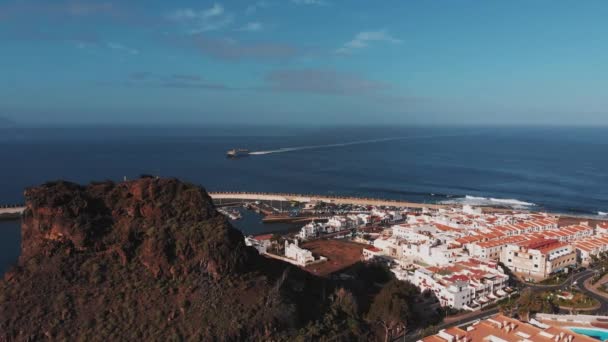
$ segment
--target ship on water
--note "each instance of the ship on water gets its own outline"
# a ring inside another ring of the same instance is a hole
[[[232,149],[227,151],[226,155],[230,158],[234,158],[248,156],[250,153],[251,152],[247,149],[238,149],[234,148]]]

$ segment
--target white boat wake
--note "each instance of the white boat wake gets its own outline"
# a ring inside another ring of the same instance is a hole
[[[249,155],[263,155],[275,153],[280,153],[296,151],[304,150],[317,149],[329,148],[336,147],[341,147],[355,145],[363,144],[384,142],[388,141],[410,139],[423,138],[427,138],[438,137],[436,136],[417,136],[412,137],[393,137],[377,139],[355,141],[349,142],[339,143],[320,145],[314,145],[294,147],[281,148],[273,150],[259,151],[250,152]]]

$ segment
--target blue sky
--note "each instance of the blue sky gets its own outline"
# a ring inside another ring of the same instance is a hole
[[[377,1],[299,0],[224,1],[0,0],[0,117],[25,124],[98,123],[163,123],[389,124],[507,124],[608,125],[608,1],[484,1],[394,0]]]

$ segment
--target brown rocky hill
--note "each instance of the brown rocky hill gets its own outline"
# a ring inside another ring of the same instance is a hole
[[[0,283],[0,340],[165,340],[290,340],[298,336],[304,327],[323,315],[331,307],[326,297],[327,281],[315,277],[287,264],[262,257],[244,244],[243,235],[229,224],[224,216],[218,213],[204,189],[172,179],[144,179],[116,184],[111,182],[95,183],[85,186],[64,182],[56,182],[29,189],[25,193],[27,206],[22,225],[22,252],[18,265],[8,272]]]

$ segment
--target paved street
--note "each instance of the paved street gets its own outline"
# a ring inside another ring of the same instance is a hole
[[[590,311],[587,313],[604,314],[608,314],[608,299],[599,295],[585,287],[584,284],[586,280],[591,278],[599,271],[596,269],[586,269],[588,270],[573,274],[562,283],[558,285],[545,285],[523,284],[521,286],[532,289],[536,292],[552,290],[569,290],[572,286],[592,298],[598,300],[600,304],[600,308],[594,311]]]
[[[594,312],[599,315],[608,315],[608,299],[604,296],[598,294],[597,291],[593,291],[586,287],[585,286],[585,282],[595,274],[591,273],[589,274],[585,274],[584,277],[579,278],[576,285],[578,289],[579,289],[587,295],[599,301],[600,303],[600,308]]]

